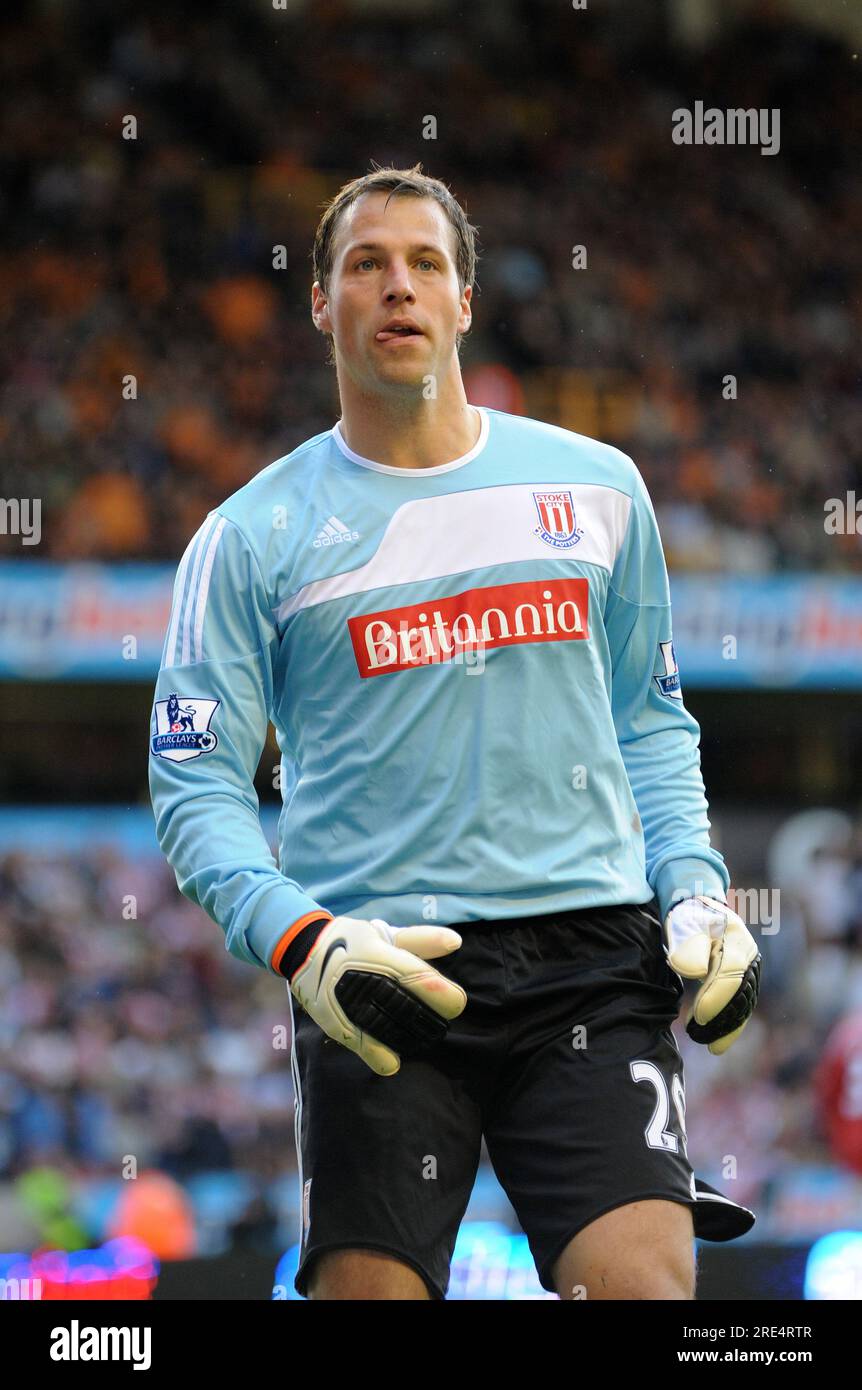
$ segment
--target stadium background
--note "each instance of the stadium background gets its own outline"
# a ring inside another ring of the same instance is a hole
[[[635,457],[656,504],[671,573],[676,645],[687,703],[702,725],[702,759],[715,836],[765,959],[763,1002],[741,1041],[720,1060],[678,1034],[687,1072],[689,1153],[699,1174],[758,1212],[756,1231],[727,1247],[703,1246],[701,1297],[862,1297],[862,536],[850,514],[861,491],[859,361],[862,206],[858,101],[862,11],[849,5],[702,0],[590,0],[585,11],[560,0],[215,2],[178,18],[174,6],[45,0],[2,20],[2,485],[6,514],[0,548],[0,1162],[0,1278],[34,1272],[162,1296],[265,1297],[288,1286],[299,1208],[289,1055],[272,1040],[287,1018],[282,987],[226,956],[218,928],[182,898],[155,844],[145,778],[150,708],[174,565],[205,513],[250,476],[338,418],[335,378],[309,317],[310,245],[322,201],[373,161],[423,167],[452,186],[481,232],[473,330],[461,350],[469,399],[601,437]],[[531,1265],[492,1172],[483,1165],[453,1269],[452,1297],[537,1297]],[[673,144],[671,113],[700,99],[708,106],[780,109],[781,149]],[[257,774],[264,826],[274,832],[276,749],[269,743]],[[41,535],[21,535],[8,499],[40,499]],[[148,1239],[163,1263],[156,1283],[120,1239]],[[849,521],[835,533],[824,522],[830,498],[847,502]],[[586,247],[587,267],[573,270],[573,246]]]

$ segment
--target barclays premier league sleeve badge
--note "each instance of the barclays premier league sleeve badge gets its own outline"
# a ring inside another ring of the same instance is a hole
[[[682,700],[680,675],[672,641],[665,641],[658,644],[664,665],[664,672],[660,674],[654,674],[654,678],[661,693],[667,697]]]
[[[178,762],[183,762],[214,750],[218,742],[217,736],[209,726],[219,704],[219,700],[182,697],[173,692],[166,700],[156,701],[154,707],[156,730],[151,739],[151,750],[154,755]]]

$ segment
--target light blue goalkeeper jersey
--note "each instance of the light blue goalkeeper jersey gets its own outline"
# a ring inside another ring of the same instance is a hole
[[[635,463],[613,447],[545,423],[482,408],[479,440],[466,456],[436,468],[387,467],[354,454],[335,425],[266,468],[206,518],[180,562],[153,710],[150,784],[159,841],[183,892],[221,925],[233,955],[274,971],[292,927],[323,912],[384,919],[394,925],[458,923],[552,913],[565,909],[658,901],[663,917],[675,897],[704,892],[723,898],[731,880],[722,857],[710,844],[697,723],[684,706],[673,645],[667,574],[654,510]],[[270,720],[281,752],[281,810],[276,864],[260,825],[253,781]]]

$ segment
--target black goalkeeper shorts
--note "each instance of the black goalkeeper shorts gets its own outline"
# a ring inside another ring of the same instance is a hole
[[[695,1178],[685,1151],[683,1063],[670,1026],[677,1015],[684,986],[666,962],[655,900],[647,904],[584,909],[518,919],[452,924],[464,938],[461,948],[433,964],[465,989],[469,1001],[444,1038],[420,1059],[405,1060],[395,1076],[380,1077],[354,1054],[329,1038],[290,995],[295,1028],[292,1055],[302,1207],[302,1244],[295,1288],[304,1297],[312,1261],[322,1252],[347,1247],[385,1251],[416,1269],[434,1298],[445,1298],[455,1240],[476,1179],[483,1135],[491,1162],[526,1234],[543,1288],[553,1292],[552,1267],[573,1236],[596,1217],[625,1203],[654,1197],[691,1206],[696,1237],[727,1241],[751,1229],[753,1214]]]

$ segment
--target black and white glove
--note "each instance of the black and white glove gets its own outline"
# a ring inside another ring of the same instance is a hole
[[[445,1037],[449,1024],[467,1005],[465,990],[425,962],[459,949],[463,941],[456,931],[446,927],[414,926],[395,929],[379,918],[366,921],[343,916],[330,920],[317,937],[306,959],[289,977],[291,991],[302,1007],[330,1037],[358,1055],[376,1074],[393,1075],[400,1069],[401,1059],[416,1056]]]
[[[712,1054],[723,1054],[739,1036],[752,1014],[758,999],[761,959],[756,943],[741,918],[724,903],[712,897],[696,896],[682,900],[668,913],[664,924],[666,956],[671,967],[682,978],[703,980],[686,1027],[687,1034],[696,1042],[707,1044]]]

